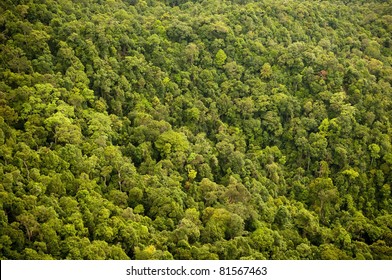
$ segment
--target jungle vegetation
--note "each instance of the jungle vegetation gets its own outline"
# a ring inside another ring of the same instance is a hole
[[[392,0],[334,0],[322,1],[300,0],[160,0],[1,0],[0,5],[0,259],[392,259],[392,253],[392,35]]]

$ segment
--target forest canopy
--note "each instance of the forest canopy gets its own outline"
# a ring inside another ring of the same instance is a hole
[[[321,1],[299,0],[161,0],[2,0],[0,7],[0,259],[392,259],[392,0],[337,0]]]

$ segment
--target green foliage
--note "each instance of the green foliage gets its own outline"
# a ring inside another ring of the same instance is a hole
[[[227,56],[225,52],[221,49],[220,48],[216,54],[215,59],[215,63],[216,61],[217,66],[222,67],[225,62],[227,58]]]
[[[3,1],[0,20],[0,259],[390,259],[392,247],[392,144],[392,66],[390,1],[368,1],[366,5],[357,1],[188,1],[184,0],[156,1],[37,1],[31,0],[19,5],[11,1]]]

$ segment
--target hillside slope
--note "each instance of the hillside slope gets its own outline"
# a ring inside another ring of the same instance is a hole
[[[290,0],[240,1],[216,0],[210,1],[74,0],[7,0],[0,4],[0,259],[392,259],[392,86],[392,1],[298,1]]]

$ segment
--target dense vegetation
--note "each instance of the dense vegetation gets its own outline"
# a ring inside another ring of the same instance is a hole
[[[161,0],[2,0],[0,7],[0,259],[392,259],[392,86],[392,0],[349,1],[271,0],[256,1],[244,0]]]

